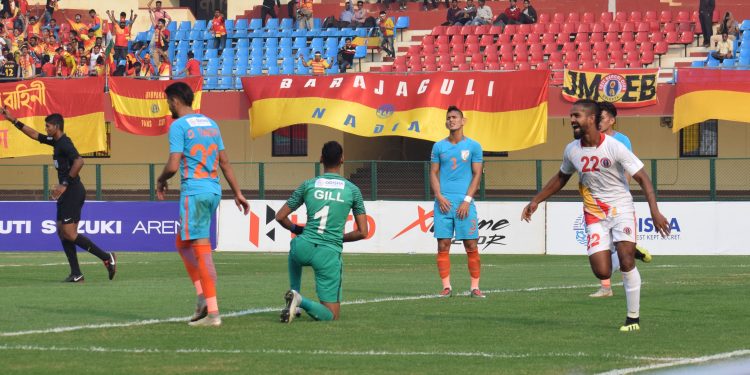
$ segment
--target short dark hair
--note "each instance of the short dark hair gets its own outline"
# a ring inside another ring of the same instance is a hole
[[[595,123],[598,130],[599,128],[599,124],[601,120],[601,110],[599,105],[596,101],[589,99],[580,99],[574,103],[574,106],[580,106],[586,109],[590,113],[595,114]]]
[[[382,11],[378,14],[382,15],[386,15],[386,11]]]
[[[121,13],[120,11],[120,17],[125,17],[127,16],[126,12],[122,11]]]
[[[321,156],[322,161],[325,167],[335,167],[340,165],[343,153],[343,147],[336,141],[329,141],[323,145]]]
[[[610,114],[613,118],[617,118],[617,110],[614,104],[610,102],[602,101],[603,102],[599,102],[599,106],[600,112],[606,112]]]
[[[96,14],[96,13],[95,9],[90,9],[89,12],[89,14],[93,13]]]
[[[168,86],[164,91],[168,99],[173,98],[179,100],[188,106],[192,106],[194,98],[194,94],[190,86],[183,82],[177,82]]]
[[[162,1],[158,0],[154,3],[158,4],[162,4]]]
[[[57,113],[53,113],[44,118],[45,123],[48,123],[56,126],[62,131],[64,131],[64,120],[62,115]]]
[[[190,51],[187,53],[187,57],[191,59],[192,58],[194,58],[194,52],[192,51]]]
[[[345,42],[349,42],[353,40],[349,37],[346,37]]]
[[[463,112],[457,107],[458,106],[453,105],[449,106],[446,112],[446,116],[449,113],[453,111],[458,112],[461,116],[463,119]]]
[[[133,65],[134,68],[139,68],[143,65],[139,62],[135,62]]]
[[[165,25],[166,25],[166,23],[165,18],[162,18],[158,20],[158,23]]]

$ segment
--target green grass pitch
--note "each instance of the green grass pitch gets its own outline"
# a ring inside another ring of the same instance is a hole
[[[588,298],[598,285],[584,256],[482,256],[482,287],[489,297],[482,301],[458,294],[448,299],[434,298],[441,287],[432,255],[344,255],[344,303],[340,322],[315,322],[305,315],[288,325],[277,322],[287,285],[286,254],[216,253],[219,304],[224,318],[220,328],[193,328],[185,322],[194,307],[194,291],[177,253],[119,253],[117,278],[108,282],[105,269],[93,255],[78,253],[87,280],[82,284],[61,284],[68,271],[63,253],[0,253],[0,295],[4,306],[0,319],[0,368],[3,374],[197,374],[201,373],[364,374],[408,373],[413,374],[541,374],[594,373],[672,363],[676,361],[750,349],[748,330],[750,326],[750,257],[696,257],[656,256],[652,264],[637,263],[643,279],[640,332],[624,334],[617,331],[626,316],[623,286],[614,284],[615,297],[604,299]],[[465,254],[452,255],[453,292],[467,292],[469,283]],[[311,270],[305,269],[302,294],[314,298]],[[616,272],[612,283],[619,283],[621,276]]]

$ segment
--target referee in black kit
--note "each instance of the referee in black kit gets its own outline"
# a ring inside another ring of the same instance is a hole
[[[80,220],[82,207],[85,201],[86,191],[80,180],[79,173],[84,164],[84,160],[79,154],[71,140],[64,132],[64,120],[61,114],[51,114],[45,118],[46,136],[20,122],[4,108],[0,108],[0,114],[30,138],[54,148],[53,157],[54,165],[57,170],[59,183],[52,192],[52,198],[57,201],[57,231],[70,266],[71,272],[64,282],[84,282],[84,277],[80,269],[77,257],[76,245],[101,259],[107,269],[110,281],[114,278],[116,271],[116,257],[114,253],[105,252],[93,243],[89,238],[77,233],[78,224]]]

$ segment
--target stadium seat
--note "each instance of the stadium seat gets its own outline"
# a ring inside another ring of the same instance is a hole
[[[538,23],[541,24],[547,24],[551,22],[551,16],[548,14],[550,13],[539,13],[538,16]]]
[[[249,21],[248,29],[252,31],[259,30],[263,28],[262,23],[264,22],[260,19],[258,18],[254,18]]]
[[[709,59],[706,65],[708,67],[719,67],[721,63],[717,60],[713,59]]]
[[[395,25],[395,29],[397,32],[401,32],[405,29],[409,28],[410,24],[410,20],[409,16],[401,16],[397,18]],[[403,40],[403,34],[402,32],[400,36],[402,42]]]
[[[279,19],[277,18],[269,18],[266,22],[265,29],[268,30],[279,30]]]
[[[722,67],[727,68],[734,68],[737,62],[737,60],[735,59],[724,59],[722,63]]]
[[[507,63],[502,63],[501,68],[501,70],[508,71],[512,71],[516,70],[516,65],[513,63],[505,62]]]
[[[665,10],[661,12],[659,18],[659,22],[663,24],[670,23],[672,22],[672,12],[668,10]]]
[[[697,60],[699,61],[694,61],[691,63],[691,67],[696,68],[701,68],[705,66],[705,61],[701,60]]]

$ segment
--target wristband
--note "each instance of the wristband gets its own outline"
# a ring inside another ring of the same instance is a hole
[[[22,130],[22,129],[24,126],[24,124],[17,120],[13,123],[13,124],[17,129]]]
[[[474,200],[473,199],[471,196],[467,195],[466,195],[463,200],[465,202],[470,203]]]
[[[70,185],[69,184],[69,181],[66,179],[62,181],[61,185],[66,186]]]

